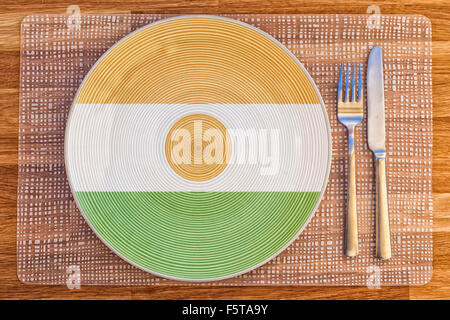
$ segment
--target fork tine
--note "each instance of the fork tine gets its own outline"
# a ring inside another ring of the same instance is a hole
[[[338,85],[338,102],[341,102],[342,100],[342,76],[343,68],[343,64],[340,64],[340,69]]]
[[[362,100],[361,99],[362,90],[362,86],[361,69],[361,64],[357,64],[359,65],[358,80],[358,101]]]
[[[349,100],[348,85],[349,85],[348,81],[349,83],[349,65],[347,62],[346,74],[345,87],[344,102],[348,102]]]
[[[356,71],[355,64],[353,64],[352,69],[352,83],[351,87],[352,85],[351,92],[351,101],[354,102],[355,100],[355,75]]]

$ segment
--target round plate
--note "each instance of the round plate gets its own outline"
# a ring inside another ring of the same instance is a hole
[[[101,240],[122,258],[140,268],[157,275],[172,279],[195,281],[219,280],[247,272],[269,261],[289,245],[304,228],[312,216],[326,187],[330,164],[330,132],[326,110],[316,87],[301,63],[282,44],[263,32],[242,22],[216,16],[183,16],[160,21],[140,29],[124,38],[107,51],[89,72],[79,89],[70,112],[66,130],[65,149],[67,173],[76,202],[88,223]]]

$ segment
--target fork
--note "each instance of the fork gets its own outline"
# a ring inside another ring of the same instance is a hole
[[[355,64],[353,64],[352,80],[351,85],[351,99],[350,99],[349,76],[349,63],[347,67],[344,92],[342,87],[343,65],[341,63],[340,68],[338,91],[338,105],[337,103],[338,120],[346,127],[348,132],[349,160],[348,179],[347,212],[345,226],[345,254],[349,257],[353,257],[358,255],[358,238],[357,215],[356,192],[356,169],[355,146],[355,134],[354,136],[355,127],[362,121],[363,113],[363,95],[362,88],[361,65],[358,63],[358,94],[356,99],[355,90]]]

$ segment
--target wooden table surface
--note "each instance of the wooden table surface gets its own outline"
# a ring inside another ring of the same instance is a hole
[[[117,0],[96,1],[80,0],[68,2],[61,0],[2,0],[0,7],[0,195],[0,288],[0,298],[19,299],[96,299],[100,298],[119,299],[325,299],[450,299],[450,172],[449,168],[450,104],[450,0],[391,0],[387,1],[297,0],[148,0],[121,1]],[[382,14],[423,14],[431,20],[433,31],[433,125],[434,129],[433,154],[434,247],[433,278],[427,285],[419,287],[385,287],[370,290],[364,287],[212,287],[208,288],[182,287],[121,287],[83,286],[78,290],[70,290],[63,286],[24,285],[18,280],[16,274],[16,206],[17,184],[17,138],[18,134],[20,22],[26,15],[42,13],[65,13],[68,5],[77,4],[83,13],[255,13],[285,13],[300,14],[315,13],[319,14],[342,13],[364,14],[370,5],[379,5]]]

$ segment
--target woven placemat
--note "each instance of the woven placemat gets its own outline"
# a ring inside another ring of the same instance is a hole
[[[366,15],[225,15],[253,25],[267,32],[280,41],[300,59],[318,86],[328,110],[332,130],[333,158],[327,191],[316,214],[300,237],[278,257],[265,265],[244,275],[219,282],[195,284],[200,285],[417,285],[428,282],[432,273],[432,133],[431,24],[424,16],[379,16],[375,19]],[[67,115],[78,86],[97,59],[112,45],[133,30],[168,16],[158,14],[128,15],[83,15],[75,19],[66,15],[32,15],[24,19],[21,30],[20,96],[17,260],[18,278],[25,283],[46,284],[66,284],[73,272],[79,273],[81,284],[103,284],[120,285],[187,284],[153,276],[123,261],[102,243],[89,228],[73,201],[64,168],[64,132]],[[346,200],[347,145],[345,128],[336,121],[336,105],[338,66],[340,62],[361,63],[365,72],[369,50],[378,44],[384,49],[387,146],[388,155],[387,166],[393,258],[387,262],[375,259],[375,182],[373,157],[366,144],[366,120],[356,129],[357,185],[360,255],[350,260],[343,255],[343,235]]]

